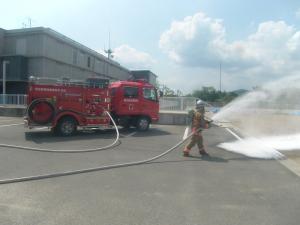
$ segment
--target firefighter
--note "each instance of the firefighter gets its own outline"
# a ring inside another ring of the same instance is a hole
[[[188,157],[189,155],[190,150],[197,144],[199,150],[199,154],[203,156],[209,156],[207,152],[205,150],[203,144],[203,139],[201,131],[201,128],[207,128],[207,124],[204,118],[205,110],[205,105],[203,101],[199,99],[196,103],[196,110],[193,110],[191,118],[192,125],[191,126],[193,134],[191,139],[184,149],[183,154],[183,156]]]

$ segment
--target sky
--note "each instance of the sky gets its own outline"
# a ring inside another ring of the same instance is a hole
[[[2,10],[0,16],[0,27],[6,29],[14,29],[29,26],[29,19],[32,27],[42,26],[51,28],[101,53],[108,48],[109,43],[108,38],[110,32],[110,46],[113,50],[114,60],[129,69],[149,69],[158,75],[159,82],[173,89],[180,90],[184,93],[189,93],[204,86],[211,86],[220,89],[220,64],[222,77],[221,82],[221,89],[228,91],[239,89],[249,89],[286,76],[295,75],[300,72],[300,0],[243,0],[192,0],[178,1],[166,0],[162,1],[156,0],[54,0],[49,1],[35,0],[20,1],[14,0],[0,0]]]

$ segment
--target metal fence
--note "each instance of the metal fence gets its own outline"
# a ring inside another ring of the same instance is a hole
[[[160,110],[175,111],[185,111],[194,108],[196,103],[196,98],[192,97],[163,97],[161,98],[160,99]]]
[[[160,110],[173,111],[187,111],[194,108],[196,103],[197,98],[191,97],[163,97],[159,99],[160,106]],[[22,106],[27,104],[27,95],[5,94],[7,95],[0,94],[0,105],[17,105]]]
[[[160,98],[160,110],[182,111],[185,111],[191,109],[195,107],[196,99],[197,98],[191,97],[164,97]],[[27,103],[27,95],[21,95],[5,94],[7,95],[0,94],[0,104],[15,105],[26,105]]]
[[[0,94],[0,104],[15,105],[26,105],[27,103],[27,95],[20,95],[12,94],[8,94],[2,95],[4,94]]]

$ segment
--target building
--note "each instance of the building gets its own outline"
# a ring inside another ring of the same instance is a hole
[[[28,78],[31,76],[62,79],[67,78],[78,80],[84,80],[89,77],[107,78],[111,80],[125,80],[132,76],[131,71],[123,67],[118,63],[79,43],[49,28],[38,27],[32,28],[9,30],[0,29],[0,80],[2,80],[3,60],[8,61],[6,76],[6,94],[19,94],[26,93]],[[2,94],[2,83],[1,81],[0,89]]]
[[[156,83],[157,75],[152,72],[149,70],[132,70],[131,72],[134,78],[137,79],[143,79],[150,83],[154,85],[156,85]]]

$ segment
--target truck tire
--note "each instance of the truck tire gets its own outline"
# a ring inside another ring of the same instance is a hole
[[[149,129],[150,121],[147,117],[139,117],[137,121],[136,126],[139,131],[147,131]]]
[[[71,117],[63,117],[63,118],[59,120],[55,128],[54,129],[55,134],[62,136],[71,136],[75,134],[77,130],[77,124],[76,120]]]

